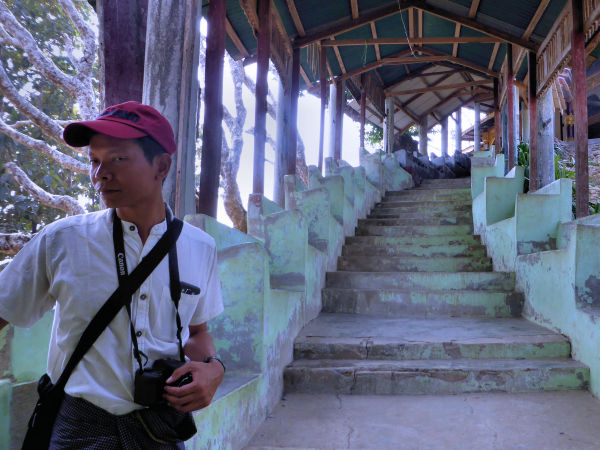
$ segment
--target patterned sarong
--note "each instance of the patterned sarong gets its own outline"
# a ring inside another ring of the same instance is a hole
[[[50,447],[51,450],[122,450],[162,450],[181,449],[185,448],[183,443],[169,444],[152,435],[149,429],[155,429],[146,422],[154,418],[142,415],[137,411],[123,415],[113,415],[83,399],[73,397],[65,394],[65,398],[63,402],[54,426]]]

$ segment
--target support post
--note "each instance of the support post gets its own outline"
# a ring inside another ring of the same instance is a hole
[[[267,99],[268,90],[267,79],[269,66],[271,25],[271,16],[270,12],[271,0],[260,0],[258,8],[259,16],[258,46],[257,49],[257,70],[255,100],[256,98],[255,109],[254,150],[253,173],[253,193],[258,194],[264,194],[264,176],[266,131]]]
[[[321,104],[320,125],[318,164],[319,173],[323,174],[324,143],[325,116],[325,112],[327,104],[327,75],[326,64],[327,66],[326,54],[327,48],[321,45],[320,50],[320,61],[319,65],[320,87]]]
[[[361,83],[360,114],[360,150],[364,149],[365,128],[366,114],[366,99],[365,82],[365,78],[364,74],[361,74]]]
[[[343,80],[336,82],[336,104],[335,113],[336,117],[335,130],[334,155],[333,156],[336,163],[342,159],[342,147],[343,117],[343,112],[345,105],[345,101],[344,92],[345,82]]]
[[[537,78],[536,55],[534,52],[528,52],[528,64],[529,80],[528,93],[529,115],[529,157],[530,161],[529,170],[529,190],[533,192],[538,189],[538,146],[537,99],[536,95],[537,89]]]
[[[515,148],[514,123],[515,119],[514,114],[514,101],[513,88],[514,84],[513,65],[513,51],[512,44],[507,44],[507,50],[506,56],[507,60],[507,74],[506,78],[507,84],[507,110],[508,122],[507,126],[508,132],[508,141],[507,145],[508,153],[508,169],[510,170],[514,167],[515,153]]]
[[[384,131],[384,149],[386,153],[392,153],[393,149],[394,137],[394,107],[393,97],[386,97],[385,102],[385,108]]]
[[[297,122],[298,114],[298,109],[300,62],[300,49],[296,47],[293,51],[293,55],[291,79],[290,94],[289,130],[288,137],[289,142],[288,146],[287,167],[286,175],[295,175],[296,171],[296,160],[298,133],[298,126]]]
[[[537,190],[553,182],[555,178],[554,161],[554,105],[552,91],[552,86],[540,97],[537,107],[537,161],[536,166],[537,174],[536,178]],[[530,160],[530,178],[532,178],[531,173],[532,162]]]
[[[572,30],[572,44],[571,42],[574,94],[575,143],[576,189],[576,218],[584,217],[589,215],[589,176],[588,153],[588,128],[587,95],[585,40],[583,21],[583,0],[572,0],[571,4],[573,25]]]
[[[456,112],[456,129],[455,144],[456,146],[455,153],[461,153],[462,151],[462,136],[461,109],[463,109],[459,107],[459,108]]]
[[[335,154],[336,135],[337,123],[337,91],[336,84],[335,82],[330,85],[329,96],[329,147],[328,156],[333,158]]]
[[[132,100],[142,102],[146,35],[146,25],[148,5],[148,0],[135,0],[129,1],[124,4],[105,0],[97,0],[96,7],[99,22],[100,86],[101,103],[104,107]]]
[[[427,116],[421,119],[419,126],[419,153],[424,156],[428,157],[427,142]]]
[[[195,177],[194,173],[199,103],[198,60],[200,48],[200,29],[201,5],[199,0],[184,2],[172,0],[150,0],[148,7],[144,78],[142,101],[154,107],[168,119],[173,128],[177,149],[169,174],[163,186],[163,195],[165,200],[172,208],[176,216],[181,217],[196,212],[195,201]],[[216,169],[216,185],[218,186],[219,164],[213,164]],[[216,159],[220,164],[220,140]],[[216,204],[216,191],[202,195],[213,195]],[[225,0],[217,0],[214,5],[224,4]],[[223,25],[223,39],[226,30]],[[211,115],[216,115],[215,111],[211,111]]]
[[[495,154],[499,154],[502,150],[502,124],[501,113],[499,107],[499,95],[500,97],[499,88],[499,83],[498,78],[494,78],[493,86],[494,92],[494,109],[495,143],[494,142],[495,150]]]
[[[515,165],[518,158],[518,146],[521,140],[520,129],[520,97],[519,88],[515,83],[513,86],[513,105],[514,109],[513,116],[513,123],[514,129],[513,133],[514,139],[514,150],[515,148],[514,157]]]
[[[285,202],[284,176],[286,173],[288,165],[290,138],[289,140],[290,129],[290,108],[291,104],[290,97],[291,92],[289,88],[286,88],[280,77],[279,81],[276,126],[277,131],[276,138],[276,148],[274,164],[274,174],[273,201],[284,208]]]
[[[217,211],[219,180],[221,161],[222,138],[223,96],[223,71],[225,47],[226,26],[226,0],[211,1],[208,16],[208,32],[206,40],[205,89],[204,97],[206,111],[210,111],[210,114],[204,114],[201,165],[199,203],[197,212],[211,216],[216,217]]]
[[[473,128],[474,134],[474,151],[477,152],[481,150],[480,146],[481,142],[480,123],[480,103],[475,101],[474,106],[474,130]]]
[[[448,118],[447,116],[442,119],[441,124],[441,153],[444,158],[448,157]]]

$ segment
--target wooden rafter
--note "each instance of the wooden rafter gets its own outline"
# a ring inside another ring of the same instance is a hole
[[[411,111],[401,102],[397,99],[394,99],[394,103],[395,103],[399,111],[403,112],[403,113],[409,117],[414,121],[419,121],[419,118]]]
[[[414,12],[415,12],[414,8],[410,8],[408,9],[409,27],[409,38],[412,40],[415,36]]]
[[[300,66],[300,74],[304,80],[306,85],[309,87],[307,88],[312,88],[313,86],[313,85],[306,73],[301,64]]]
[[[423,47],[419,47],[419,50],[426,54],[433,56],[445,56],[445,61],[466,67],[474,70],[493,77],[497,77],[500,75],[498,73],[476,64],[470,62],[461,58],[446,55],[442,52],[428,48]]]
[[[418,37],[421,38],[423,37],[423,11],[419,9],[417,10],[418,26]],[[423,53],[418,53],[421,54]]]
[[[392,95],[405,95],[417,93],[421,93],[460,88],[475,86],[479,86],[492,83],[492,80],[484,80],[482,81],[476,81],[435,86],[430,86],[426,87],[400,91],[386,91],[387,94]]]
[[[378,37],[375,22],[371,22],[370,25],[372,35],[373,39],[378,39]],[[376,59],[379,60],[381,59],[380,49],[378,44],[375,44],[374,48],[376,56]]]
[[[245,47],[237,34],[233,28],[229,20],[226,17],[226,32],[229,37],[235,46],[243,57],[248,57],[249,53]]]
[[[458,23],[456,23],[455,28],[455,32],[454,37],[456,38],[460,37],[460,35],[461,25]],[[455,42],[453,46],[453,50],[452,55],[453,57],[457,57],[458,49],[459,42]]]
[[[383,60],[380,61],[375,61],[364,66],[353,70],[346,73],[338,77],[337,76],[337,80],[344,80],[368,71],[373,70],[380,67],[384,65]],[[397,53],[390,57],[400,57],[405,55],[410,54],[410,50],[404,50]]]
[[[351,10],[352,14],[352,18],[355,20],[359,18],[358,1],[356,0],[350,0]]]
[[[477,11],[479,7],[480,0],[472,0],[471,6],[470,7],[468,16],[470,19],[474,19],[476,17]]]
[[[297,10],[294,0],[286,0],[287,6],[299,36],[304,37],[306,34],[302,23]]]
[[[443,61],[447,59],[447,56],[435,55],[430,55],[428,56],[421,56],[391,57],[385,58],[380,61],[385,65],[392,65],[413,64],[417,64]]]
[[[499,43],[504,41],[500,38],[489,36],[465,37],[458,37],[429,37],[401,38],[384,38],[362,39],[341,39],[333,41],[324,41],[324,45],[329,47],[338,46],[352,46],[375,45],[405,45],[409,43],[416,45],[441,44],[456,44],[479,43]]]
[[[525,39],[529,39],[534,30],[546,9],[547,9],[550,0],[542,0],[539,5],[533,17],[521,38]]]
[[[338,48],[334,46],[333,49],[339,65],[342,72],[344,74],[346,73],[346,69],[342,60],[341,55]],[[332,36],[331,39],[332,40],[336,39]],[[324,45],[326,41],[321,44]]]
[[[399,8],[397,4],[392,4],[361,15],[356,19],[347,20],[337,25],[299,38],[295,40],[294,45],[296,47],[303,47],[320,40],[327,39],[331,37],[360,27],[373,21],[385,18],[399,13],[407,7]]]
[[[424,95],[426,95],[423,93],[418,93],[420,94],[416,94],[409,99],[405,102],[403,103],[407,106],[418,99]],[[434,86],[438,85],[446,79],[452,75],[450,74],[446,74],[448,75],[443,75],[431,84],[428,86]]]
[[[490,59],[490,61],[488,65],[488,70],[493,70],[493,68],[496,58],[499,48],[500,44],[498,43],[497,42],[494,46]]]
[[[425,2],[415,0],[412,4],[417,8],[423,11],[468,27],[488,35],[497,37],[508,43],[512,43],[530,50],[537,52],[538,48],[537,44],[531,41],[513,35],[503,30],[487,25],[482,24],[473,19],[451,12]]]

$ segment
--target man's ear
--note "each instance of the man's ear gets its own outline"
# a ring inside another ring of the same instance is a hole
[[[157,155],[154,160],[154,164],[157,170],[157,177],[163,180],[166,178],[169,172],[172,160],[170,155],[166,153],[162,153],[164,154]]]

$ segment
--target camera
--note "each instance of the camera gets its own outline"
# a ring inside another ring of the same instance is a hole
[[[171,375],[175,369],[185,364],[185,362],[173,359],[160,359],[155,361],[150,369],[140,370],[136,370],[134,386],[134,402],[144,406],[153,406],[167,403],[163,398],[165,382]],[[191,373],[187,373],[175,381],[168,384],[169,386],[180,387],[192,382],[192,377]]]

